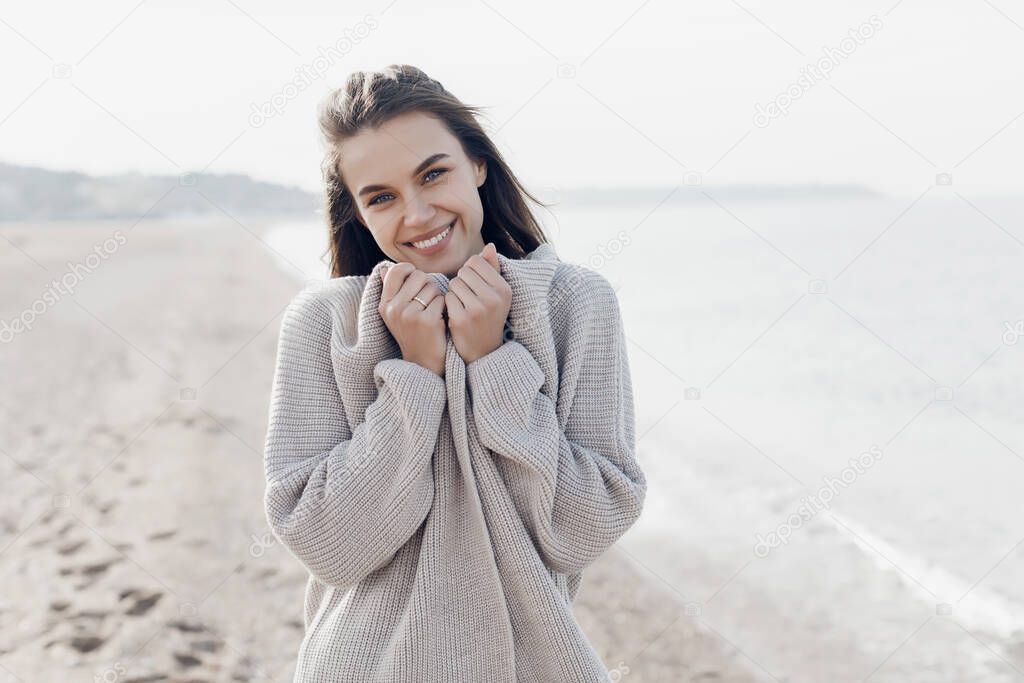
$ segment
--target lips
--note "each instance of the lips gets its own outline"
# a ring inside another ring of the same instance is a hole
[[[420,242],[434,237],[442,233],[453,226],[457,219],[456,218],[446,225],[433,231],[417,237],[413,240],[403,243],[407,246],[414,246],[412,242]]]

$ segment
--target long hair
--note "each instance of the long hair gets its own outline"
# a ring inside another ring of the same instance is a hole
[[[487,170],[485,181],[479,188],[484,218],[481,231],[484,243],[493,242],[498,252],[512,259],[522,259],[540,244],[548,241],[526,203],[527,198],[541,206],[547,207],[524,188],[476,119],[484,108],[464,104],[444,88],[441,83],[414,66],[393,64],[378,72],[353,72],[345,85],[329,93],[319,104],[318,121],[326,148],[321,170],[324,182],[324,211],[330,236],[331,276],[369,275],[373,266],[389,257],[382,252],[370,232],[358,220],[355,203],[340,172],[341,143],[366,128],[376,128],[399,114],[418,111],[438,118],[460,142],[465,154],[474,161],[486,160]]]

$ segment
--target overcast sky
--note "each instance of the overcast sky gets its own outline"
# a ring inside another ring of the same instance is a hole
[[[487,106],[496,141],[530,187],[675,185],[685,178],[706,183],[861,183],[884,191],[916,194],[941,173],[951,173],[957,186],[976,193],[1009,193],[1021,189],[1024,118],[1024,5],[1003,0],[772,3],[759,1],[690,3],[649,0],[606,5],[500,0],[430,3],[401,0],[366,3],[276,2],[250,0],[134,1],[96,3],[59,2],[6,4],[0,11],[0,58],[4,63],[0,105],[0,161],[93,173],[235,172],[318,191],[320,150],[315,123],[315,103],[350,72],[404,61],[421,67],[467,103]],[[280,106],[266,116],[253,113],[273,100]],[[302,72],[309,84],[300,89],[287,88]]]

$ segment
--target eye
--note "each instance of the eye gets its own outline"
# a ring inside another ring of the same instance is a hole
[[[448,169],[444,168],[436,168],[427,172],[424,177],[426,182],[429,182],[435,178],[448,172]],[[389,195],[391,193],[383,193],[372,198],[367,205],[372,206],[378,203],[378,199]],[[433,176],[436,172],[439,176]]]
[[[447,172],[447,169],[443,168],[435,168],[437,169],[433,169],[426,174],[425,178],[429,178],[432,174],[436,173],[443,174]]]

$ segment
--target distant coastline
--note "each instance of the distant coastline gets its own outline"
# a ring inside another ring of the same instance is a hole
[[[53,220],[83,220],[148,217],[159,218],[227,213],[230,217],[257,214],[315,214],[321,200],[318,195],[293,187],[259,181],[240,174],[184,173],[178,176],[162,175],[144,175],[136,172],[102,176],[93,176],[73,171],[59,171],[0,163],[0,221]]]
[[[322,199],[319,194],[295,187],[261,181],[242,174],[184,173],[179,176],[132,173],[94,176],[75,171],[60,171],[0,162],[0,221],[49,220],[81,220],[150,217],[159,218],[227,213],[232,216],[279,214],[305,215],[315,220],[321,211]],[[679,187],[562,188],[542,187],[533,193],[544,202],[570,206],[586,205],[595,206],[643,204],[650,205],[664,200],[670,203],[708,202],[707,193],[718,199],[734,201],[757,201],[878,198],[884,195],[868,187],[854,184],[809,184],[787,185],[739,184],[702,186],[682,183]]]

